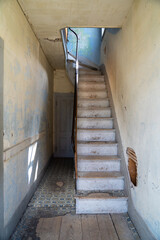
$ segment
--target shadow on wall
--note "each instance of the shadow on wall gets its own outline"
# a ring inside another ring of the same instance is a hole
[[[115,35],[116,34],[122,29],[120,28],[106,28],[106,32],[107,31],[110,33]]]

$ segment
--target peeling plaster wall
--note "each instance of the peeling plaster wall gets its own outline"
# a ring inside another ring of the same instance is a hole
[[[48,161],[52,154],[53,145],[52,140],[53,128],[52,130],[53,118],[53,72],[42,51],[39,43],[27,21],[16,0],[0,0],[0,36],[4,41],[4,103],[3,122],[4,126],[3,130],[4,134],[3,140],[4,180],[4,235],[6,240],[14,228],[26,205],[31,196],[36,184],[42,175],[44,169],[47,165]]]
[[[3,78],[4,60],[3,62],[4,56],[3,58],[4,52],[4,43],[2,39],[0,37],[0,224],[0,233],[3,231],[4,221],[4,208],[3,210],[4,204],[4,185],[3,181],[4,177],[4,171],[3,154]],[[1,237],[1,233],[0,236],[0,240],[2,236]]]
[[[131,198],[134,206],[140,216],[144,221],[149,229],[154,235],[156,239],[160,239],[160,209],[159,205],[160,199],[160,163],[159,159],[160,145],[160,69],[160,1],[155,0],[151,1],[145,0],[135,0],[131,10],[121,30],[114,34],[106,32],[101,49],[102,63],[105,64],[110,84],[122,141],[124,153],[126,152],[126,148],[130,147],[134,149],[137,155],[138,163],[138,186],[131,189]],[[145,237],[142,239],[154,239]],[[129,208],[129,212],[132,216],[132,213]],[[127,163],[127,156],[125,156]]]

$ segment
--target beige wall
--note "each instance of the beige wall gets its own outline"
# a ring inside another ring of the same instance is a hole
[[[131,196],[136,209],[156,238],[160,239],[160,156],[160,1],[155,0],[151,1],[145,0],[135,0],[132,8],[121,30],[117,34],[106,33],[103,42],[101,50],[102,60],[106,67],[111,88],[123,145],[124,154],[126,152],[126,148],[130,147],[134,149],[137,155],[138,161],[138,186],[131,189]],[[103,53],[106,46],[106,55]],[[127,156],[125,156],[127,163]]]
[[[53,91],[59,93],[67,93],[74,92],[74,88],[72,84],[68,78],[66,73],[65,69],[58,69],[54,71],[54,86]]]
[[[4,101],[3,105],[4,133],[3,143],[4,155],[4,203],[4,217],[5,239],[7,239],[20,217],[25,205],[29,199],[33,185],[35,186],[36,181],[39,177],[47,164],[49,158],[52,154],[52,141],[53,93],[53,71],[41,49],[40,45],[16,0],[0,0],[0,36],[4,41]]]

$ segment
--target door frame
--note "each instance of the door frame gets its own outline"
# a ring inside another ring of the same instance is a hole
[[[4,70],[4,43],[3,39],[0,38],[0,239],[4,239],[4,170],[3,153],[3,88]]]
[[[72,97],[74,101],[74,93],[71,92],[67,93],[56,93],[58,92],[54,93],[53,100],[54,98],[54,112],[53,110],[54,114],[53,120],[54,122],[54,139],[53,137],[54,141],[54,154],[56,158],[56,153],[55,155],[56,149],[56,135],[57,137],[56,123],[57,119],[56,118],[56,103],[57,105],[56,101],[58,98],[62,98],[62,97],[66,98],[70,98]],[[74,156],[74,152],[73,155],[69,156],[67,154],[66,158],[73,158]],[[71,115],[71,122],[73,118]]]

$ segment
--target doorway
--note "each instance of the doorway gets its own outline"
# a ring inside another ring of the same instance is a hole
[[[71,158],[74,156],[72,147],[71,142],[72,127],[73,111],[73,99],[74,97],[73,93],[56,93],[55,96],[55,151],[54,156],[56,157]]]

